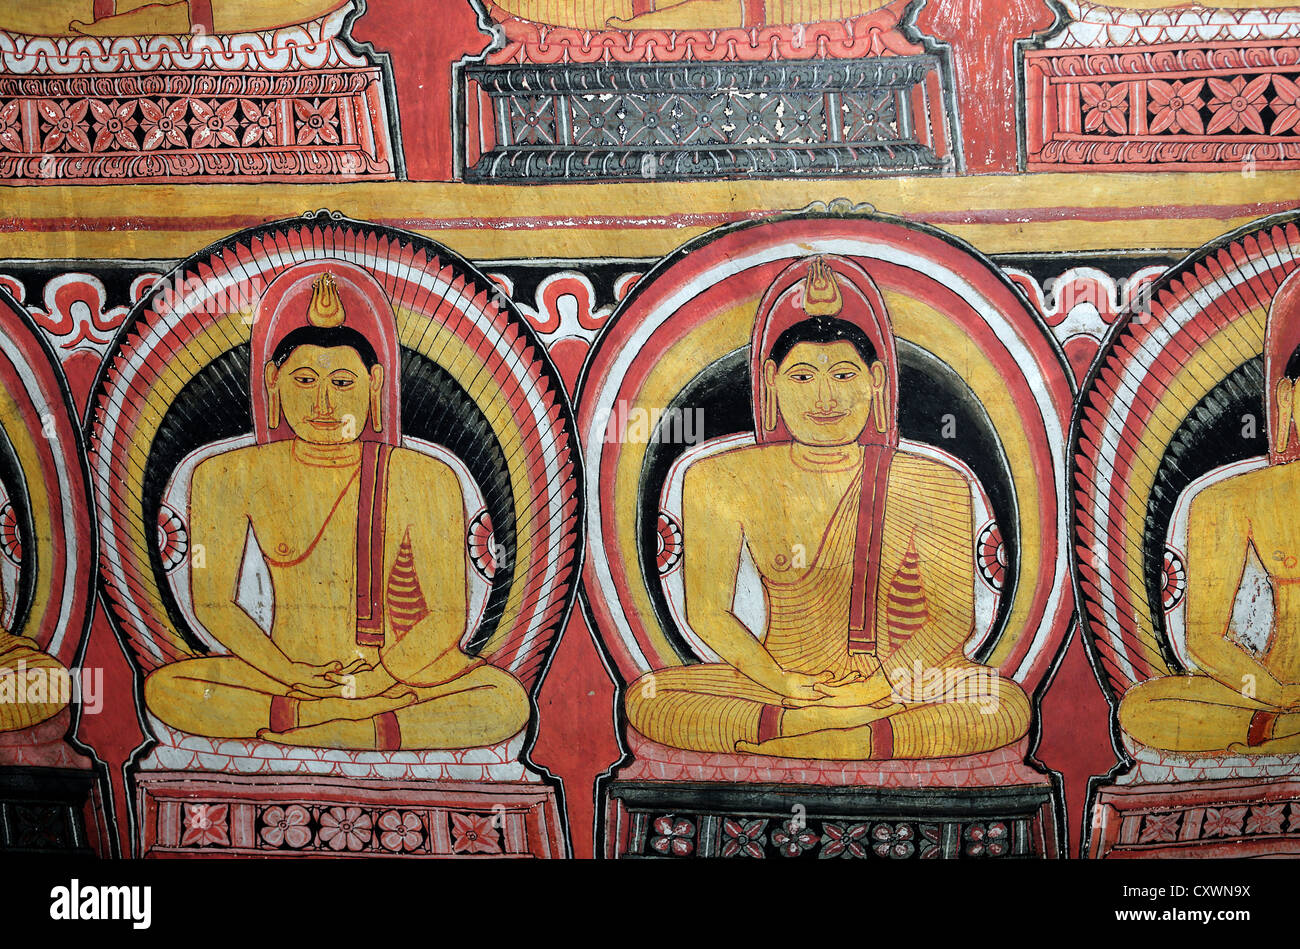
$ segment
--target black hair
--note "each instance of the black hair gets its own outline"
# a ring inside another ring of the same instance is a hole
[[[1300,345],[1291,355],[1286,365],[1283,378],[1294,382],[1298,378],[1300,378]]]
[[[858,326],[845,320],[834,317],[816,316],[799,322],[785,330],[777,339],[768,357],[779,366],[797,344],[803,343],[826,344],[844,341],[852,345],[868,366],[877,360],[876,348],[865,332]]]
[[[277,347],[271,359],[272,363],[279,369],[296,348],[307,345],[314,345],[322,348],[349,347],[355,349],[368,371],[380,362],[374,349],[366,338],[356,330],[343,326],[326,328],[313,326],[306,326],[294,330],[287,334]]]

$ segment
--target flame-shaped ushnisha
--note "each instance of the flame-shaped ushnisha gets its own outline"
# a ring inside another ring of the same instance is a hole
[[[322,328],[331,328],[339,326],[345,322],[346,316],[338,291],[337,284],[332,274],[326,271],[313,284],[313,294],[308,310],[308,321],[311,325]]]
[[[834,273],[825,258],[819,257],[812,261],[808,275],[803,284],[803,294],[802,309],[808,315],[814,317],[822,316],[831,317],[839,316],[844,306],[843,297]]]

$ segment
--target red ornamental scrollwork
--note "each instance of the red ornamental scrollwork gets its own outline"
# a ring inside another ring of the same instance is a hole
[[[109,306],[106,288],[100,279],[90,274],[70,272],[52,278],[44,285],[39,306],[34,302],[25,306],[39,328],[46,334],[61,358],[85,349],[101,351],[109,344],[130,311],[130,305]],[[7,291],[20,303],[26,304],[26,289],[21,280],[11,276],[0,274],[0,286]],[[131,303],[136,302],[161,275],[147,272],[136,278],[131,289]]]
[[[899,28],[899,10],[896,4],[864,15],[843,20],[803,24],[703,30],[648,29],[644,30],[579,29],[541,24],[516,18],[494,8],[494,17],[501,24],[505,37],[504,47],[489,54],[489,65],[619,62],[707,62],[775,60],[842,59],[919,54],[924,49],[906,38]]]

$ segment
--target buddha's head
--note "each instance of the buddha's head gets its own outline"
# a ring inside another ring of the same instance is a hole
[[[372,347],[360,334],[341,328],[334,330],[299,329],[287,337],[265,368],[268,395],[268,426],[278,427],[280,414],[300,440],[317,444],[340,444],[357,440],[369,421],[374,419],[376,431],[382,431],[384,369],[378,363]]]
[[[298,439],[320,445],[341,444],[357,440],[369,421],[373,421],[375,431],[382,431],[384,372],[371,345],[359,332],[342,324],[345,317],[332,276],[326,272],[316,280],[308,313],[309,325],[292,330],[279,344],[265,368],[265,381],[268,394],[268,428],[278,427],[281,414]]]
[[[1265,334],[1266,405],[1270,442],[1270,458],[1275,464],[1300,459],[1300,407],[1296,394],[1297,381],[1300,377],[1300,270],[1282,282],[1271,303]]]
[[[788,439],[814,447],[833,447],[859,443],[896,444],[892,337],[882,299],[871,278],[854,263],[840,258],[818,257],[798,263],[785,271],[768,292],[760,309],[754,337],[757,412],[762,418],[757,432],[761,441]]]
[[[764,363],[765,405],[765,427],[770,431],[782,420],[795,441],[814,446],[835,446],[856,443],[869,424],[884,433],[886,424],[883,397],[886,373],[872,342],[858,326],[834,317],[812,317],[782,332]]]
[[[362,440],[394,440],[397,419],[396,378],[397,341],[393,311],[382,289],[372,276],[353,265],[330,261],[300,265],[277,278],[264,294],[254,331],[254,372],[262,377],[254,380],[254,411],[260,440],[271,441],[290,437],[318,445],[337,445]]]

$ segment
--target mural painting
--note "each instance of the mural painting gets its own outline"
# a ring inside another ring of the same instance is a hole
[[[1274,856],[1300,853],[1300,649],[1292,639],[1291,463],[1300,455],[1300,191],[1300,12],[1285,2],[1014,0],[73,0],[0,3],[0,851],[127,857],[283,857],[960,860]]]
[[[90,750],[72,738],[80,714],[102,712],[103,680],[80,666],[91,607],[91,588],[83,582],[95,556],[84,450],[67,385],[52,350],[29,316],[6,294],[0,293],[0,370],[5,378],[0,412],[0,684],[0,805],[8,846],[34,852],[112,853],[103,769]]]
[[[553,789],[526,760],[534,687],[573,594],[579,551],[576,457],[566,399],[531,332],[471,266],[421,239],[324,214],[239,235],[161,280],[121,330],[95,396],[91,448],[104,544],[101,563],[106,604],[139,671],[138,703],[150,745],[135,764],[137,845],[146,853],[200,846],[250,852],[308,847],[345,852],[565,854]],[[354,782],[366,792],[355,801],[346,789]]]
[[[1027,760],[1033,692],[1069,627],[1068,575],[1056,511],[1064,421],[1073,397],[1064,361],[1047,332],[1005,281],[971,250],[901,223],[850,213],[812,214],[711,234],[642,279],[597,346],[578,394],[590,491],[587,530],[592,543],[584,586],[593,617],[626,682],[624,706],[630,762],[610,786],[609,853],[648,852],[664,843],[652,829],[665,810],[685,807],[702,856],[757,836],[729,814],[746,796],[723,784],[703,798],[694,783],[732,774],[779,786],[785,806],[760,822],[774,851],[788,838],[835,850],[836,833],[887,835],[893,856],[955,856],[988,831],[1007,852],[1055,854],[1058,820],[1051,776]],[[1016,357],[1037,359],[1056,390],[1034,401],[1008,377]],[[944,358],[951,346],[965,352],[974,340],[989,347],[963,378]],[[692,417],[704,420],[697,444],[673,448],[673,427]],[[636,439],[635,418],[665,405],[657,431]],[[633,353],[619,347],[624,325],[654,332]],[[1007,410],[1012,393],[1027,407],[1023,417]]]
[[[1295,844],[1286,837],[1294,737],[1289,727],[1296,674],[1290,663],[1287,517],[1288,463],[1295,456],[1293,414],[1296,287],[1294,260],[1297,232],[1290,215],[1252,226],[1200,252],[1152,288],[1152,306],[1122,323],[1081,404],[1076,430],[1079,498],[1075,519],[1080,560],[1079,577],[1095,664],[1116,707],[1116,736],[1129,766],[1098,792],[1092,846],[1097,855],[1126,850],[1291,853]],[[1122,408],[1100,394],[1137,383],[1144,398]],[[1137,353],[1129,341],[1140,336],[1156,344]]]

